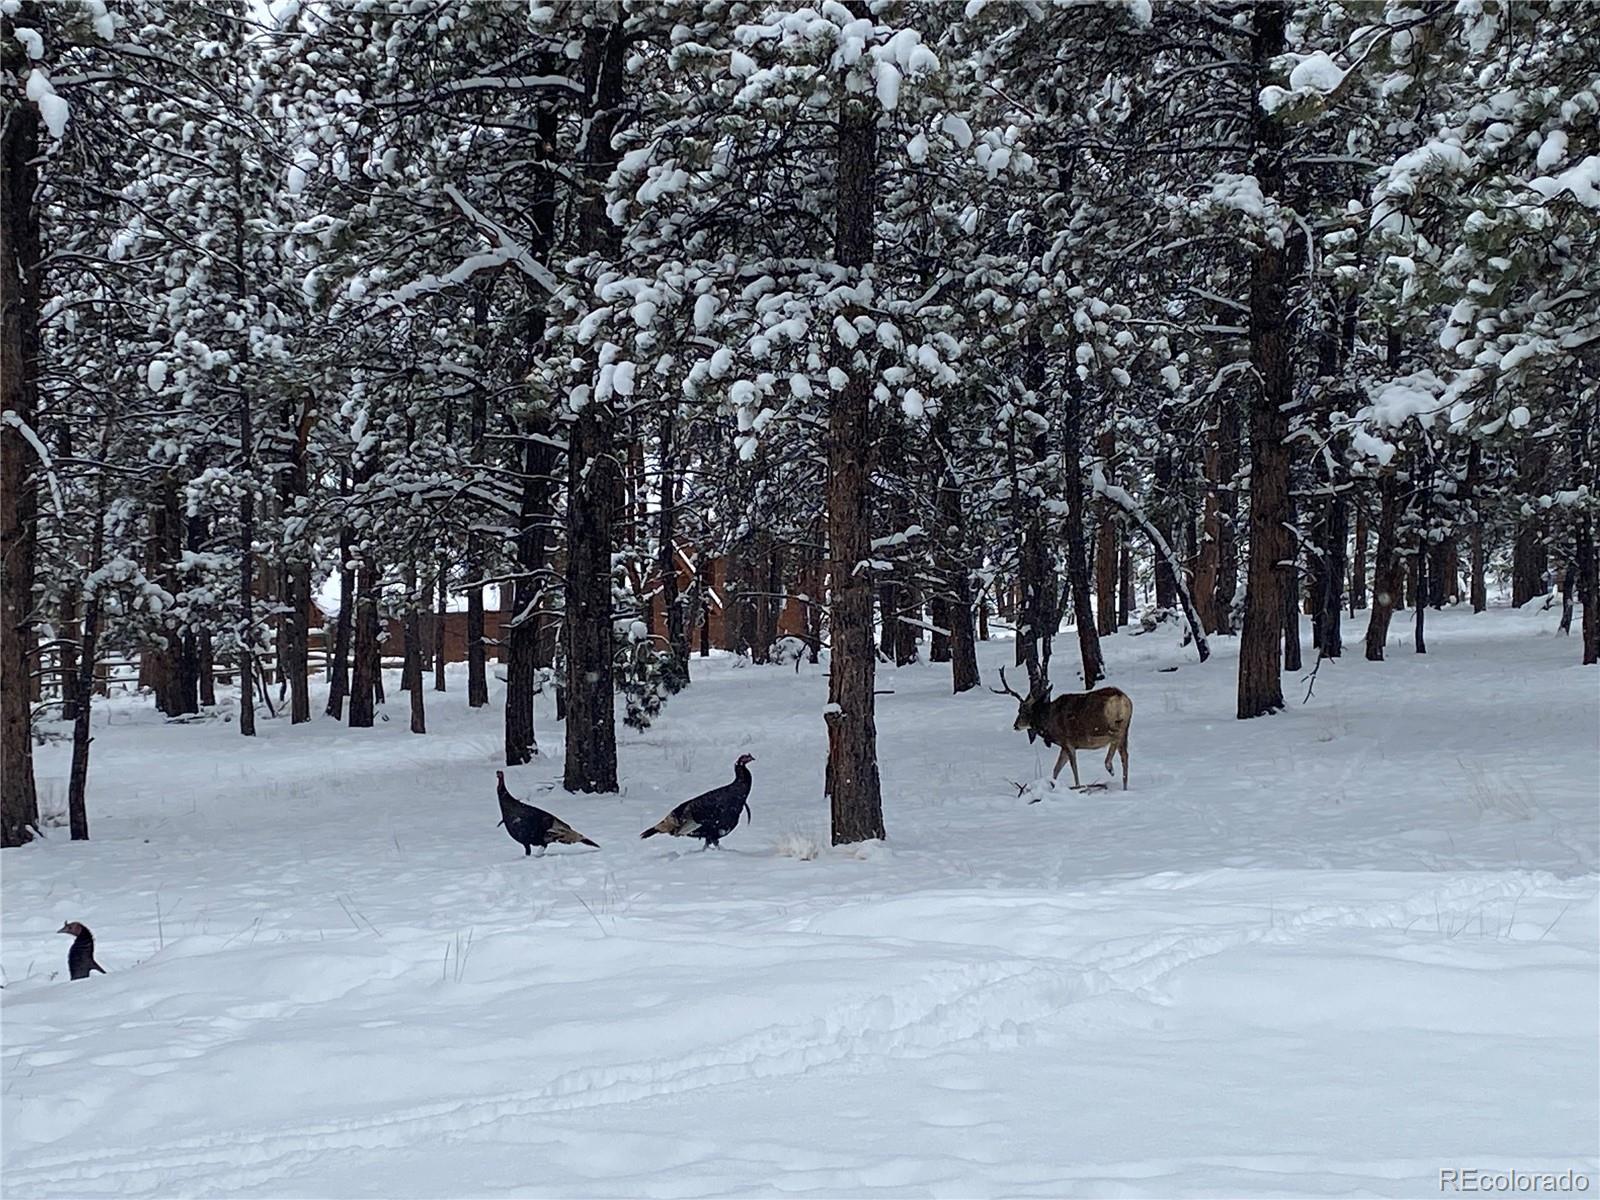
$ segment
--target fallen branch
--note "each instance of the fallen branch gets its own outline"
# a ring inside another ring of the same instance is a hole
[[[1206,662],[1210,655],[1202,623],[1195,608],[1186,580],[1183,566],[1164,537],[1149,519],[1142,508],[1126,490],[1107,481],[1101,467],[1097,464],[1093,469],[1092,482],[1094,492],[1122,509],[1147,536],[1158,554],[1165,560],[1173,581],[1201,662]]]

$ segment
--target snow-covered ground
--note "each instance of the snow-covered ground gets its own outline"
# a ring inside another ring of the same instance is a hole
[[[461,679],[430,701],[428,737],[407,734],[403,699],[374,731],[266,720],[252,742],[224,723],[165,727],[141,701],[108,703],[95,731],[90,843],[50,842],[3,854],[3,1184],[6,1195],[541,1196],[1438,1195],[1441,1168],[1577,1169],[1600,1189],[1597,904],[1600,678],[1546,612],[1429,615],[1429,655],[1417,658],[1398,622],[1389,663],[1326,663],[1309,704],[1292,678],[1288,712],[1252,723],[1233,720],[1234,649],[1225,638],[1204,667],[1164,633],[1107,642],[1113,680],[1133,695],[1132,791],[1054,795],[1029,806],[1013,786],[1048,772],[1053,756],[1010,729],[1015,703],[985,692],[950,698],[945,667],[883,670],[878,724],[888,843],[827,849],[822,673],[695,660],[695,682],[645,735],[620,730],[623,794],[593,799],[540,790],[559,777],[560,727],[540,711],[548,758],[509,774],[513,792],[552,809],[601,844],[528,860],[495,823],[500,711],[465,712]],[[717,852],[637,834],[681,798],[729,779],[733,757],[755,753],[752,817]],[[90,925],[109,975],[66,981],[66,919]],[[46,792],[63,793],[65,747],[39,753]],[[1058,686],[1071,687],[1071,636],[1057,643]],[[987,679],[1011,647],[981,647]]]

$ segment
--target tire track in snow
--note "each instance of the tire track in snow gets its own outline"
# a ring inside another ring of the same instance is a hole
[[[1414,895],[1361,906],[1314,904],[1277,914],[1265,925],[1174,929],[1101,942],[1064,957],[1001,957],[978,960],[863,999],[801,1026],[773,1026],[730,1043],[667,1060],[578,1069],[560,1073],[534,1088],[402,1108],[380,1117],[341,1118],[267,1132],[193,1138],[141,1149],[39,1156],[34,1162],[7,1164],[6,1183],[12,1194],[83,1194],[87,1191],[221,1192],[263,1187],[286,1178],[317,1152],[395,1149],[429,1136],[455,1139],[503,1121],[644,1101],[762,1078],[802,1074],[815,1068],[862,1057],[922,1057],[964,1042],[1016,1039],[1020,1026],[1047,1018],[1075,1004],[1112,993],[1136,994],[1183,967],[1242,946],[1335,928],[1391,929],[1401,920],[1542,890],[1535,878],[1498,876],[1490,880],[1459,878]]]

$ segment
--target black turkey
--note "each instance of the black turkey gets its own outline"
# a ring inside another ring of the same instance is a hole
[[[743,754],[735,761],[735,781],[706,792],[680,804],[658,823],[640,834],[640,838],[648,838],[658,833],[682,837],[697,837],[703,840],[703,847],[720,847],[720,839],[736,827],[742,809],[748,822],[751,815],[747,801],[753,779],[746,764],[755,760],[753,755]]]
[[[579,833],[554,815],[537,807],[521,802],[511,795],[504,784],[504,771],[497,771],[497,790],[503,824],[511,838],[524,847],[525,855],[531,855],[532,847],[538,845],[542,853],[551,843],[584,844],[598,848],[598,844]]]
[[[95,947],[92,932],[79,922],[66,922],[57,933],[69,934],[74,937],[74,941],[68,952],[68,963],[70,978],[76,980],[87,978],[93,971],[106,972],[95,960]]]

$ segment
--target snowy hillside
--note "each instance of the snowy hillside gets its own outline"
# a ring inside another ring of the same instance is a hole
[[[560,727],[540,708],[544,760],[507,774],[514,794],[553,810],[602,844],[529,859],[495,824],[501,709],[466,712],[461,689],[430,699],[430,736],[408,735],[401,703],[373,730],[266,720],[252,742],[225,723],[165,726],[144,700],[98,706],[89,843],[52,838],[4,854],[4,1186],[12,1196],[937,1196],[1437,1194],[1440,1168],[1578,1169],[1600,1185],[1597,1151],[1597,687],[1547,613],[1430,614],[1430,654],[1396,644],[1384,665],[1349,658],[1323,667],[1312,700],[1258,721],[1235,721],[1232,639],[1204,667],[1164,635],[1106,640],[1111,680],[1133,695],[1132,790],[1017,797],[1054,760],[1010,728],[1015,703],[986,691],[950,698],[946,667],[880,671],[879,757],[889,842],[828,849],[821,672],[694,659],[695,681],[645,734],[621,733],[621,795],[573,797],[558,790]],[[683,798],[728,780],[737,754],[754,753],[753,817],[716,850],[637,834]],[[92,927],[107,974],[67,981],[65,920]],[[45,807],[61,805],[68,754],[58,742],[37,756]],[[987,681],[1012,650],[996,641],[979,647]]]

